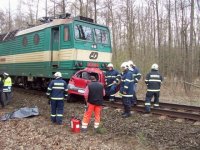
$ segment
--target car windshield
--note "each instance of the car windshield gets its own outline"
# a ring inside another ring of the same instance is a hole
[[[95,76],[95,77],[99,82],[99,77],[97,73],[93,72],[88,72],[84,71],[82,72],[78,72],[80,73],[76,74],[76,77],[88,80],[90,80],[90,76]]]

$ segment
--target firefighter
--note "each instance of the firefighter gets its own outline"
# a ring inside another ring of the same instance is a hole
[[[124,114],[123,112],[122,117],[126,118],[131,116],[130,110],[131,108],[131,103],[134,92],[133,91],[133,83],[134,85],[133,79],[132,72],[130,71],[128,66],[129,66],[128,62],[125,62],[121,64],[122,74],[120,88],[120,95],[122,96],[122,100],[124,107]]]
[[[108,71],[107,71],[105,75],[106,87],[106,95],[109,96],[109,101],[114,102],[115,98],[116,89],[118,84],[119,84],[120,76],[119,72],[117,70],[113,69],[113,64],[109,63],[107,66]]]
[[[63,114],[64,110],[64,98],[68,96],[67,93],[67,84],[62,78],[62,74],[60,72],[56,72],[54,75],[55,79],[51,81],[48,87],[47,91],[47,95],[50,100],[51,108],[51,119],[52,123],[57,123],[59,125],[63,124],[62,123]]]
[[[136,105],[137,103],[137,98],[136,94],[137,88],[137,84],[141,77],[141,74],[139,68],[133,63],[134,62],[130,60],[128,61],[129,65],[129,69],[132,73],[134,82],[133,93],[134,91],[132,102],[133,105]]]
[[[8,73],[4,72],[3,75],[3,92],[5,95],[5,104],[8,104],[12,99],[12,92],[11,94],[12,90],[12,81]]]
[[[90,77],[91,82],[88,85],[85,90],[84,96],[87,104],[87,108],[84,114],[84,116],[82,122],[82,130],[83,132],[87,131],[88,124],[90,121],[91,116],[94,111],[95,118],[94,127],[94,129],[97,129],[99,127],[100,121],[100,116],[102,108],[103,100],[103,96],[105,96],[105,91],[103,85],[99,82],[97,80],[94,75]]]
[[[154,64],[151,66],[151,70],[146,76],[145,82],[147,85],[147,90],[145,102],[145,109],[146,113],[150,113],[151,101],[151,100],[154,95],[154,106],[155,108],[159,107],[159,99],[161,83],[162,83],[163,79],[161,75],[158,70],[159,68],[158,64]]]
[[[4,104],[2,93],[3,93],[3,83],[1,75],[0,78],[0,102],[3,109],[5,105]]]

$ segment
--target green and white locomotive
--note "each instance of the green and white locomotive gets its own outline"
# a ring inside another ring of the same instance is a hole
[[[47,84],[54,73],[58,71],[62,73],[64,79],[69,79],[76,71],[86,67],[93,64],[101,69],[105,69],[106,66],[111,60],[112,55],[110,35],[108,27],[101,25],[96,24],[91,21],[91,19],[83,17],[67,17],[63,19],[54,19],[46,23],[34,27],[19,31],[17,30],[8,33],[0,34],[0,71],[9,73],[15,83],[19,85],[28,86],[46,87]]]

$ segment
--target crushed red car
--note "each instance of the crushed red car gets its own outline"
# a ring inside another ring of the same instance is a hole
[[[105,87],[105,76],[103,71],[98,68],[91,67],[87,67],[87,68],[78,71],[70,78],[68,86],[68,98],[69,100],[72,96],[76,95],[83,96],[85,91],[85,89],[89,82],[92,82],[89,80],[90,76],[95,76],[97,80],[103,84]]]

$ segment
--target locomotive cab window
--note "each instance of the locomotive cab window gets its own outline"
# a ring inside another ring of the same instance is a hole
[[[70,27],[66,26],[64,28],[64,41],[69,41],[70,36],[69,33],[69,28]]]
[[[102,43],[104,44],[108,44],[109,43],[108,34],[106,31],[102,30],[101,29],[102,39]]]
[[[108,44],[109,44],[108,33],[108,32],[103,30],[97,29],[95,29],[95,39],[97,43]]]
[[[81,25],[75,25],[74,29],[75,31],[75,39],[83,40],[92,41],[92,29],[89,27]]]
[[[95,39],[97,43],[102,43],[102,39],[101,30],[97,29],[95,29]]]

